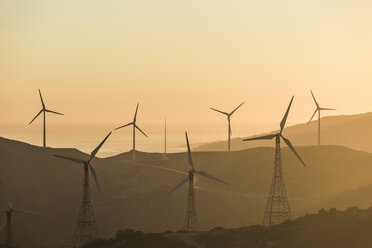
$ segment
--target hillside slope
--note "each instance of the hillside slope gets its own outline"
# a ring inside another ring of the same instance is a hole
[[[354,149],[363,151],[372,152],[372,134],[371,130],[372,122],[372,113],[363,113],[365,114],[332,116],[321,118],[321,145],[336,145],[345,146]],[[283,132],[284,136],[290,139],[295,146],[305,146],[317,144],[318,120],[313,120],[308,126],[307,123],[286,127]],[[271,147],[275,145],[274,141],[255,141],[243,142],[242,139],[247,137],[232,138],[232,150],[241,150],[255,147],[266,146]],[[208,143],[195,147],[195,150],[202,151],[225,151],[227,148],[227,141],[220,141],[216,142]]]
[[[54,157],[53,154],[89,157],[75,149],[64,149],[42,148],[15,141],[0,138],[0,176],[15,207],[40,212],[41,216],[14,215],[14,232],[15,244],[21,247],[57,247],[71,240],[73,229],[81,198],[83,169],[80,165]],[[129,162],[130,154],[127,153],[104,159],[93,159],[92,164],[96,169],[104,196],[98,197],[95,185],[91,183],[93,204],[100,233],[104,237],[112,236],[119,229],[131,228],[147,232],[162,232],[168,230],[179,230],[182,226],[185,212],[186,196],[186,188],[182,187],[168,198],[166,194],[183,178],[189,167],[185,153],[169,154],[169,160],[162,160],[160,154],[138,153],[138,162]],[[237,227],[261,223],[264,208],[272,177],[274,148],[255,148],[231,153],[221,152],[197,152],[193,154],[196,169],[203,170],[230,183],[230,187],[204,178],[196,177],[196,194],[198,215],[202,231],[216,226]],[[353,190],[370,185],[372,174],[372,154],[337,146],[311,146],[297,148],[308,166],[304,169],[289,150],[283,147],[283,172],[293,214],[297,216],[316,211],[321,207],[329,208],[333,206],[332,197],[348,190]],[[336,206],[356,206],[369,204],[362,193],[357,197],[349,196]],[[0,199],[0,219],[4,218],[4,201]],[[0,244],[4,237],[1,233]]]
[[[321,210],[316,214],[303,216],[293,221],[289,221],[270,228],[265,228],[261,226],[253,226],[231,229],[215,228],[209,231],[191,235],[179,233],[170,233],[146,234],[129,230],[122,231],[118,231],[115,237],[109,240],[100,240],[84,246],[86,248],[100,248],[123,247],[130,248],[141,247],[145,248],[166,247],[192,248],[192,247],[215,248],[227,248],[231,247],[238,248],[252,247],[257,248],[267,248],[271,247],[280,248],[351,248],[370,248],[372,244],[372,208],[365,210],[360,210],[356,208],[351,208],[346,211],[339,211],[332,209],[329,211]],[[198,246],[194,246],[185,240],[185,236],[192,241]]]

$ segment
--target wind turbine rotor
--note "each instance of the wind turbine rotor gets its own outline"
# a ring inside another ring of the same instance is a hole
[[[303,165],[304,166],[306,167],[306,165],[302,159],[296,151],[294,147],[289,140],[284,137],[285,136],[280,135],[280,136],[291,150],[300,161]]]
[[[233,110],[229,115],[231,115],[245,103],[243,102]]]
[[[309,124],[315,115],[320,109],[317,108],[314,112],[308,123]]]
[[[91,161],[95,156],[98,152],[102,146],[106,141],[111,134],[112,132],[110,131],[109,133],[104,139],[91,153],[89,161]]]
[[[191,167],[192,167],[192,170],[194,170],[194,165],[191,153],[191,151],[189,143],[188,136],[187,132],[185,132],[187,145],[188,153],[188,162]]]
[[[228,116],[229,114],[225,112],[218,110],[214,108],[210,108],[210,109],[220,113]]]
[[[63,117],[64,114],[57,112],[51,110],[45,109],[45,112],[47,112],[55,114],[62,115]]]
[[[316,105],[319,110],[320,107],[317,101],[316,100],[316,99],[312,91],[313,90],[310,90],[311,94]]]
[[[280,134],[281,134],[285,126],[286,122],[289,112],[290,109],[294,98],[294,96],[292,96],[291,100],[288,107],[282,120],[280,124]]]
[[[76,163],[87,165],[89,168],[95,181],[97,188],[100,194],[101,194],[101,190],[100,186],[95,170],[92,166],[90,162],[95,156],[101,148],[111,134],[112,132],[110,131],[109,133],[99,145],[91,152],[89,160],[85,160],[77,158],[75,158],[59,155],[55,155],[53,156],[72,161]]]
[[[35,215],[39,216],[41,214],[38,213],[26,210],[18,209],[14,209],[14,212],[19,213],[21,213],[31,215]]]
[[[7,194],[4,186],[1,180],[0,179],[0,184],[4,197],[5,201],[7,205],[10,210],[13,210],[13,207],[11,202]]]
[[[136,128],[145,136],[148,137],[136,124],[135,124],[134,123],[135,127]]]
[[[43,109],[41,110],[40,110],[38,114],[29,122],[29,126],[41,113],[45,110]]]
[[[189,175],[185,176],[187,177],[184,177],[180,183],[176,185],[176,187],[171,190],[167,195],[168,196],[172,194],[174,192],[180,187],[184,184],[189,180]]]
[[[319,110],[333,110],[333,111],[337,109],[329,108],[319,108]]]
[[[117,130],[123,128],[127,126],[134,125],[134,123],[132,122],[129,123],[124,125],[114,129]]]
[[[41,100],[42,106],[44,111],[45,107],[45,106],[42,96],[40,89],[38,89],[40,98]]]
[[[214,180],[224,184],[229,185],[229,184],[224,181],[217,178],[211,175],[206,172],[201,170],[202,171],[196,171],[194,172],[200,175]]]
[[[192,168],[189,172],[189,174],[184,178],[182,180],[179,184],[175,185],[177,186],[171,190],[167,195],[168,196],[171,194],[188,181],[190,176],[193,176],[194,173],[196,173],[202,176],[206,177],[224,184],[228,185],[227,183],[211,175],[204,171],[198,171],[194,170],[194,165],[192,157],[189,143],[188,136],[187,132],[185,132],[187,146],[188,152],[188,162]]]
[[[134,119],[133,123],[135,124],[138,110],[139,104],[138,102],[136,108],[136,109],[134,117]]]
[[[101,188],[96,174],[95,170],[91,165],[89,161],[88,164],[88,165],[93,177],[95,181],[95,183],[100,194],[102,193],[101,190]]]
[[[268,135],[256,137],[244,139],[242,140],[245,141],[260,140],[268,140],[272,139],[278,135],[279,134],[271,134],[269,135]]]
[[[69,157],[67,156],[60,155],[54,154],[53,156],[57,157],[71,161],[75,162],[76,163],[82,164],[88,161],[82,159]]]

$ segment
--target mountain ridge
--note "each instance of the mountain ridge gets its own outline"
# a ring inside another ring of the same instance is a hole
[[[338,115],[322,117],[321,120],[321,145],[339,145],[362,151],[372,152],[372,134],[369,130],[372,125],[372,112],[352,115]],[[305,123],[301,123],[287,127],[283,130],[283,134],[286,138],[290,139],[294,146],[315,145],[317,144],[317,119],[311,121],[309,124]],[[243,142],[242,140],[246,138],[250,138],[274,133],[278,130],[274,130],[274,131],[243,137],[232,138],[232,150],[240,150],[262,146],[274,147],[274,142],[270,140],[251,141]],[[218,151],[222,151],[227,149],[227,140],[207,143],[193,147],[195,151],[209,151],[213,150]]]

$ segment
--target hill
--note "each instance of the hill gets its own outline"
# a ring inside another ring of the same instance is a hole
[[[171,233],[145,234],[141,232],[135,232],[131,230],[118,231],[113,239],[107,240],[98,240],[88,245],[83,246],[86,248],[100,248],[123,247],[131,248],[140,247],[146,248],[165,247],[169,247],[190,248],[194,247],[213,248],[226,248],[230,247],[241,248],[245,247],[264,248],[268,247],[283,248],[348,248],[352,247],[359,248],[367,248],[371,247],[372,241],[372,208],[365,210],[360,210],[354,207],[344,211],[338,211],[332,208],[331,211],[321,210],[316,214],[308,215],[300,217],[293,221],[289,221],[270,228],[265,228],[261,226],[252,226],[233,229],[215,228],[209,231],[196,234]],[[197,245],[191,245],[191,241]]]
[[[372,152],[372,132],[370,132],[372,124],[372,112],[368,113],[353,115],[330,116],[321,118],[321,145],[334,145],[345,146],[354,149],[363,151]],[[313,120],[308,126],[307,123],[292,126],[285,128],[283,132],[284,136],[290,139],[295,146],[307,146],[317,144],[318,120]],[[250,136],[248,137],[244,137],[232,138],[231,143],[232,150],[241,150],[250,148],[263,146],[270,147],[274,146],[274,141],[255,141],[243,142],[242,139],[255,136]],[[227,146],[227,140],[197,145],[194,150],[201,151],[225,151]]]
[[[81,198],[83,169],[80,165],[54,157],[53,154],[82,157],[89,156],[75,149],[59,149],[38,147],[16,141],[0,138],[0,176],[15,207],[41,213],[41,216],[28,216],[19,214],[14,216],[14,236],[16,245],[22,247],[57,247],[71,240],[73,229]],[[181,188],[169,197],[165,196],[181,179],[189,168],[185,153],[168,154],[169,160],[161,160],[161,154],[137,153],[139,161],[129,162],[130,154],[126,153],[103,159],[95,158],[91,163],[96,169],[104,195],[99,198],[95,186],[91,184],[93,204],[100,233],[104,237],[112,237],[118,229],[130,228],[147,232],[163,232],[167,230],[179,230],[182,226],[185,211],[186,197],[186,187]],[[197,208],[202,231],[218,226],[233,228],[261,223],[264,208],[272,176],[274,149],[266,147],[232,152],[197,152],[193,153],[196,170],[203,170],[230,183],[230,187],[204,178],[196,177],[196,188]],[[372,176],[372,154],[338,146],[308,146],[297,148],[308,166],[304,169],[286,147],[282,151],[284,177],[293,214],[298,216],[317,211],[320,207],[331,208],[335,204],[341,207],[372,205],[361,189],[369,187]],[[0,221],[4,216],[4,201],[0,199]],[[361,192],[356,196],[348,192]],[[4,236],[0,236],[1,243]]]

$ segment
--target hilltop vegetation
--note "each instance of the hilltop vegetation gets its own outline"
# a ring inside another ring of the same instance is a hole
[[[131,230],[118,231],[114,238],[105,240],[98,240],[88,245],[83,248],[109,248],[114,247],[137,248],[139,247],[148,248],[162,247],[193,248],[197,246],[207,248],[244,248],[248,247],[259,248],[271,247],[280,248],[351,248],[369,248],[372,244],[372,208],[364,211],[354,207],[344,211],[337,211],[335,208],[328,211],[322,209],[316,214],[302,216],[292,221],[288,221],[272,228],[265,228],[260,225],[230,229],[217,228],[187,237],[198,245],[196,246],[192,245],[184,239],[185,234],[179,233],[171,233],[145,234],[141,232],[135,232]]]

